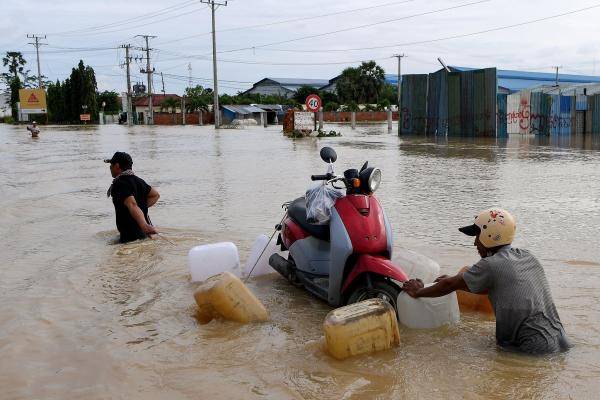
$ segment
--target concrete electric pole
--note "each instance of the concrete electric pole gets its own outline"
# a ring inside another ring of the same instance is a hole
[[[162,90],[163,95],[167,94],[166,93],[165,90],[164,81],[163,72],[161,72],[161,76]]]
[[[36,49],[37,60],[38,80],[38,88],[43,88],[42,81],[39,52],[39,47],[47,44],[39,42],[42,39],[46,39],[46,35],[40,36],[39,36],[35,34],[29,34],[28,33],[27,38],[34,39],[35,41],[34,43],[30,42],[29,44],[33,45]]]
[[[132,59],[129,54],[129,52],[131,45],[128,44],[120,46],[125,49],[125,62],[127,82],[127,96],[126,100],[127,114],[127,120],[128,126],[132,126],[133,122],[132,97],[131,88],[130,67],[130,63]]]
[[[402,134],[401,133],[402,120],[401,101],[401,90],[402,84],[401,61],[404,56],[406,55],[402,54],[397,54],[393,56],[396,57],[398,61],[397,93],[398,115],[398,135]]]
[[[214,98],[213,110],[215,122],[215,128],[220,128],[220,116],[219,109],[218,88],[217,68],[216,47],[215,19],[215,8],[219,6],[227,6],[227,1],[219,2],[214,1],[216,0],[200,0],[201,4],[202,3],[208,4],[211,8],[212,14],[212,36],[213,58],[213,100]]]
[[[150,50],[153,50],[149,46],[149,39],[158,37],[157,36],[147,35],[136,35],[144,38],[146,43],[146,47],[141,50],[146,52],[146,57],[147,65],[145,70],[141,68],[140,72],[147,74],[147,87],[149,112],[148,117],[148,125],[154,125],[153,112],[152,84],[152,75],[154,71],[150,64]]]

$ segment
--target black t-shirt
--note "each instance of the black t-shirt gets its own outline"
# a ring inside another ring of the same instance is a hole
[[[123,201],[130,196],[134,196],[138,206],[142,211],[147,222],[149,223],[148,215],[147,198],[151,188],[143,179],[133,175],[120,175],[112,185],[111,194],[116,214],[116,224],[120,234],[120,241],[123,243],[145,238],[146,236],[130,213]]]

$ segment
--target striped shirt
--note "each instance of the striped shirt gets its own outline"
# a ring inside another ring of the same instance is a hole
[[[540,354],[560,351],[569,347],[565,332],[557,312],[543,268],[539,262],[529,251],[515,248],[509,245],[502,248],[492,256],[484,258],[471,267],[462,276],[470,291],[474,293],[487,293],[496,315],[496,338],[499,345],[506,348],[534,354]]]

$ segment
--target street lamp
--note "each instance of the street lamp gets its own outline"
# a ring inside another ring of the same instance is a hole
[[[86,105],[82,105],[83,113],[83,114],[87,114],[86,113],[88,106]],[[86,121],[88,120],[84,120],[84,125],[88,124],[87,123]]]

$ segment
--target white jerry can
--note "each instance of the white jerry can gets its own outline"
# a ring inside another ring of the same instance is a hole
[[[416,329],[433,329],[448,324],[454,324],[460,322],[460,313],[456,293],[454,292],[444,296],[435,298],[414,298],[403,291],[398,297],[397,302],[397,306],[398,318],[401,324],[409,328]],[[425,287],[433,285],[429,284]]]
[[[276,253],[278,254],[282,253],[278,244],[276,244],[276,240],[269,240],[268,236],[261,234],[256,239],[251,249],[248,259],[243,268],[242,276],[246,277],[252,270],[252,277],[256,277],[276,272],[269,264],[268,261],[271,255]]]
[[[239,255],[237,247],[232,242],[223,242],[212,244],[202,245],[194,247],[188,252],[188,261],[192,282],[201,282],[212,276],[225,272],[229,272],[239,277],[241,275]]]

